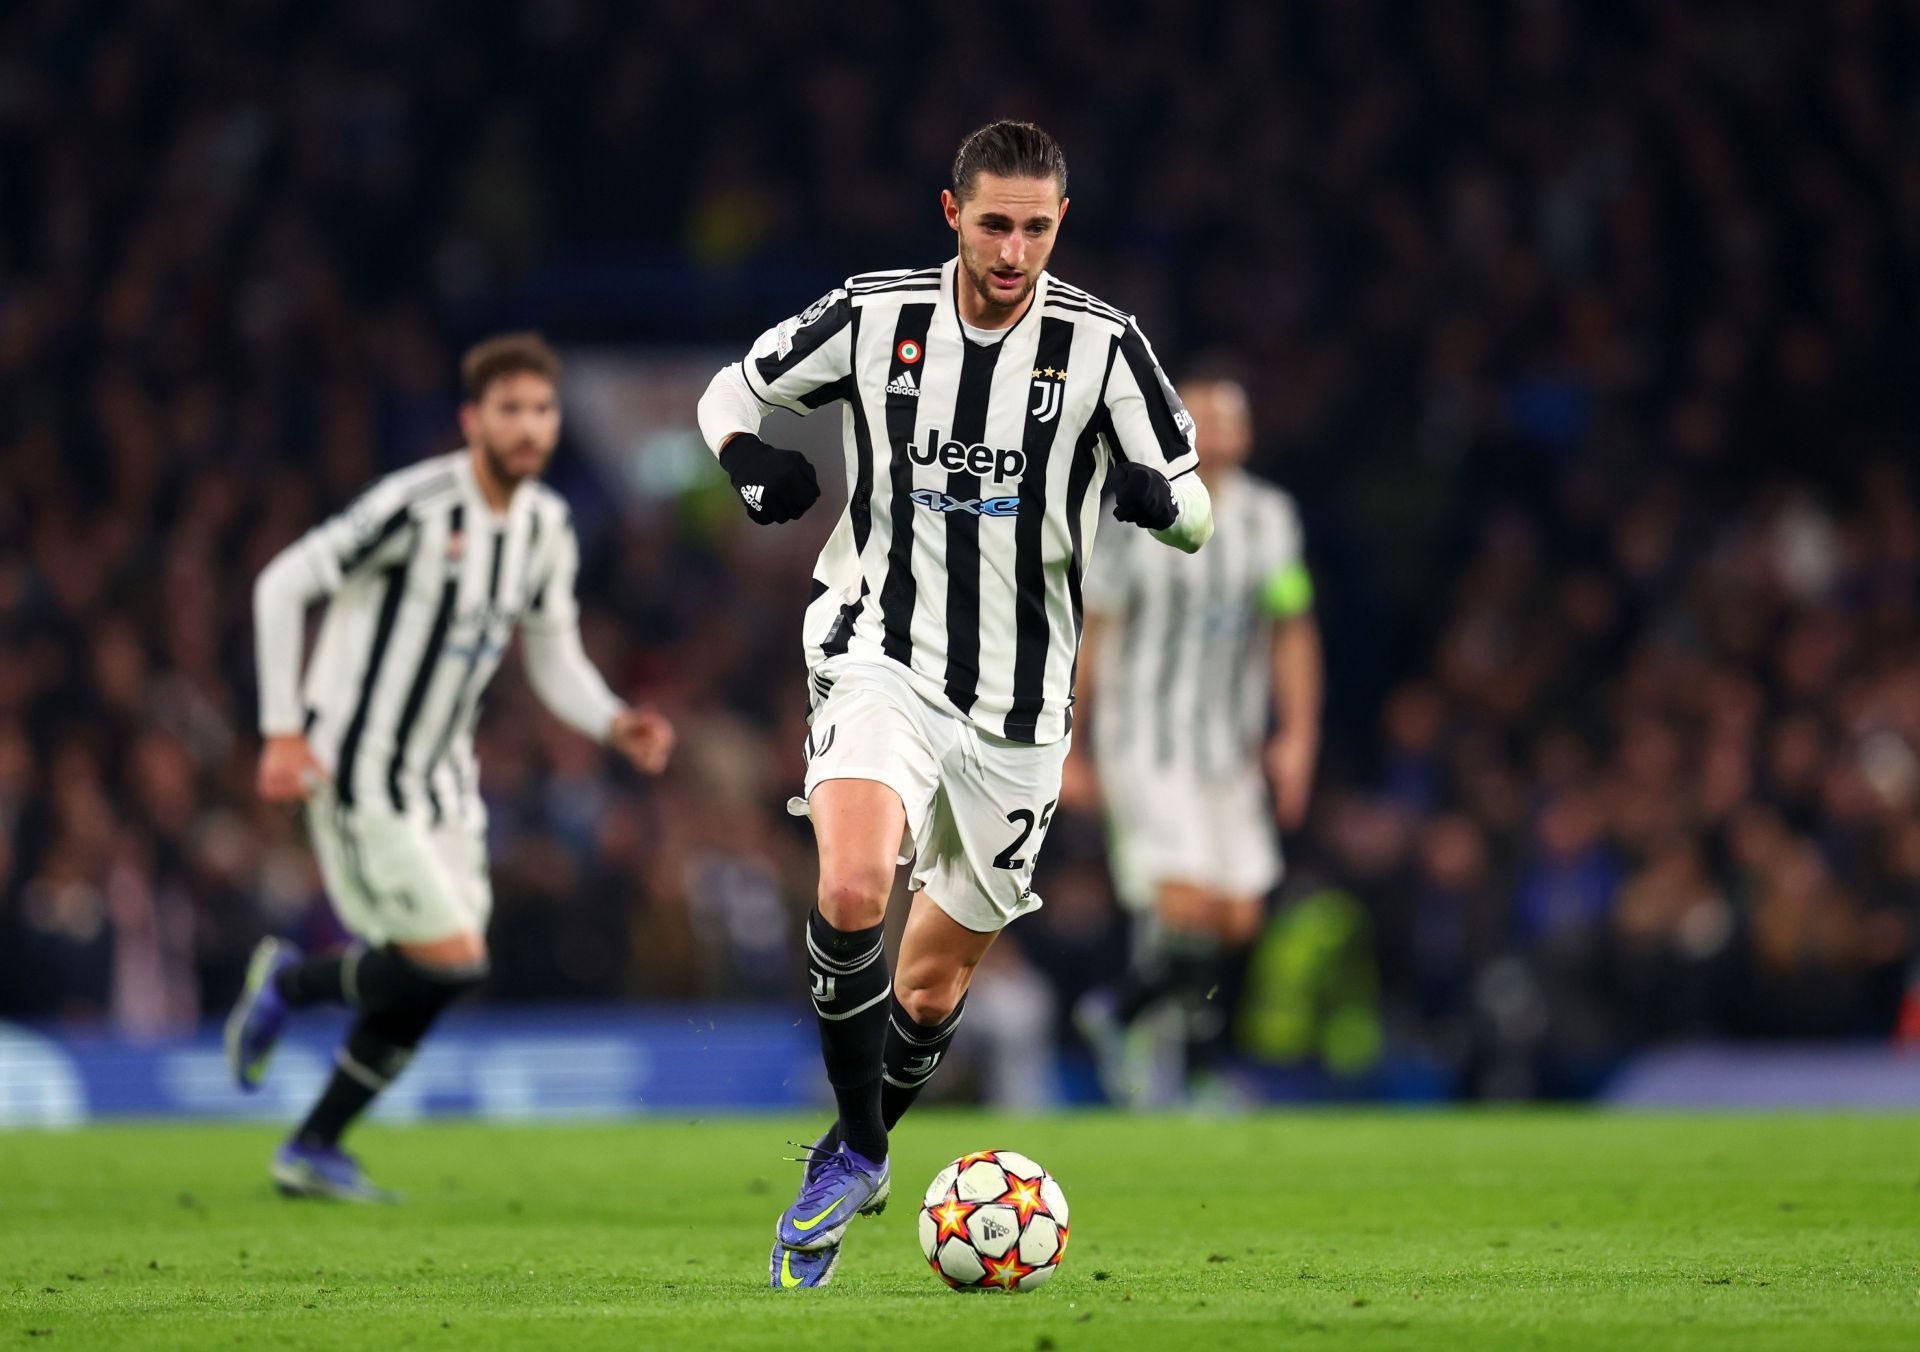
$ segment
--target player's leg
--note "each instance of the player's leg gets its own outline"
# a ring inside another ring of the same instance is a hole
[[[1227,1104],[1233,1098],[1216,1073],[1229,1043],[1228,1032],[1237,973],[1265,921],[1265,898],[1281,880],[1282,868],[1277,832],[1266,788],[1257,766],[1204,786],[1209,864],[1206,880],[1211,893],[1200,917],[1206,932],[1190,944],[1190,969],[1185,975],[1186,1055],[1189,1086],[1199,1098]]]
[[[943,767],[942,786],[916,859],[916,890],[899,951],[884,1052],[883,1115],[890,1129],[909,1109],[944,1059],[959,1025],[974,972],[1007,923],[1041,905],[1030,885],[1058,796],[1067,742],[1036,747],[995,737],[964,727]]]
[[[284,1191],[298,1195],[361,1197],[379,1194],[365,1184],[357,1164],[339,1145],[344,1133],[408,1064],[425,1035],[444,1010],[483,981],[488,969],[484,930],[491,899],[485,872],[484,848],[472,824],[452,821],[434,829],[400,816],[334,814],[315,831],[322,867],[341,919],[362,940],[334,959],[302,963],[284,971],[275,984],[293,1009],[317,1003],[343,1003],[357,1011],[326,1086],[303,1122],[275,1157],[273,1175]]]
[[[929,708],[900,674],[878,664],[844,664],[831,674],[831,691],[810,720],[806,793],[821,860],[817,900],[807,922],[808,976],[824,1061],[840,1119],[812,1148],[797,1199],[780,1217],[772,1262],[775,1286],[824,1286],[841,1237],[854,1215],[881,1211],[890,1191],[885,1123],[879,1104],[889,985],[882,926],[905,835],[923,829],[939,778]]]
[[[887,968],[883,942],[884,917],[898,863],[898,852],[907,816],[900,795],[888,785],[865,779],[838,779],[820,783],[809,800],[819,848],[820,872],[816,906],[808,921],[809,978],[829,1081],[837,1097],[839,1139],[871,1163],[885,1158],[886,1128],[881,1113],[881,1055],[886,1023]]]
[[[1228,1034],[1245,953],[1259,933],[1265,917],[1263,899],[1256,895],[1217,894],[1211,901],[1213,924],[1210,970],[1194,974],[1190,979],[1185,1054],[1188,1085],[1198,1101],[1210,1099],[1223,1106],[1232,1100],[1218,1074],[1230,1040]]]
[[[924,889],[914,897],[899,951],[883,1055],[882,1113],[890,1130],[906,1113],[946,1056],[961,1018],[973,973],[998,935],[998,931],[979,932],[958,924]]]
[[[1176,879],[1158,879],[1153,887],[1151,923],[1134,927],[1134,958],[1120,986],[1114,1012],[1119,1024],[1125,1028],[1168,999],[1182,994],[1193,983],[1195,950],[1211,942],[1216,921],[1211,913],[1211,894],[1200,884]]]
[[[900,794],[892,786],[869,779],[842,778],[812,784],[808,800],[821,862],[816,904],[808,917],[806,939],[810,992],[820,1036],[823,1061],[840,1116],[810,1151],[798,1196],[780,1218],[771,1259],[771,1282],[781,1288],[825,1286],[832,1278],[842,1235],[855,1215],[884,1208],[888,1189],[886,1127],[880,1113],[881,1059],[889,982],[884,946],[884,917],[908,815]]]

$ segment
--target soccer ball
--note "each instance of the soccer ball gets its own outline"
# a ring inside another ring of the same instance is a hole
[[[1056,1269],[1069,1239],[1069,1208],[1059,1184],[1036,1162],[1016,1151],[990,1150],[965,1155],[940,1171],[926,1191],[918,1221],[922,1250],[934,1272],[954,1289],[1031,1290],[1047,1281]]]

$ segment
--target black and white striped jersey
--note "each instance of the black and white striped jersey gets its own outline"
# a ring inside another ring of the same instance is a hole
[[[432,817],[474,811],[478,779],[471,737],[482,695],[518,625],[528,630],[562,631],[577,640],[575,585],[579,549],[564,500],[546,486],[530,481],[517,489],[505,514],[492,511],[475,478],[469,452],[464,450],[422,462],[380,479],[343,512],[309,531],[286,555],[311,575],[306,594],[330,597],[302,690],[301,718],[315,755],[332,773],[339,802]],[[262,731],[282,731],[269,687],[274,680],[263,643]]]
[[[1256,766],[1272,715],[1272,637],[1275,623],[1303,612],[1312,603],[1298,514],[1290,494],[1237,470],[1212,488],[1215,535],[1199,555],[1184,554],[1124,535],[1115,540],[1088,588],[1087,605],[1103,621],[1091,671],[1095,754],[1106,765],[1148,774],[1181,771],[1219,778]]]
[[[760,337],[741,366],[748,386],[763,403],[803,411],[842,402],[849,501],[817,564],[803,632],[818,695],[821,663],[841,653],[890,660],[907,668],[918,688],[990,732],[1025,744],[1054,741],[1069,731],[1073,674],[1082,624],[1082,588],[1099,520],[1100,490],[1115,456],[1150,466],[1175,479],[1195,468],[1191,421],[1134,320],[1092,296],[1043,272],[1027,312],[1005,331],[968,330],[957,309],[957,259],[939,268],[859,275]]]

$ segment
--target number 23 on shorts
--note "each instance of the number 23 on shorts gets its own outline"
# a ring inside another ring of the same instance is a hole
[[[1027,809],[1017,809],[1007,814],[1007,822],[1019,827],[1019,833],[1010,844],[998,854],[992,863],[995,868],[1016,871],[1026,868],[1029,861],[1020,854],[1036,830],[1041,834],[1042,840],[1058,800],[1047,802],[1036,823],[1035,813]],[[1036,842],[1036,851],[1040,845]]]

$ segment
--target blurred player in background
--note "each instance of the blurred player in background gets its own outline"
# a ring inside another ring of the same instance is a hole
[[[793,520],[820,496],[812,467],[800,453],[768,446],[756,432],[776,406],[803,412],[842,400],[849,501],[818,562],[804,625],[811,704],[805,791],[821,858],[817,902],[807,926],[811,990],[839,1118],[813,1147],[797,1201],[781,1216],[770,1269],[775,1287],[825,1286],[852,1216],[881,1209],[890,1190],[886,1134],[931,1077],[951,1042],[972,972],[1005,924],[1041,905],[1029,884],[1059,793],[1082,618],[1081,588],[1110,469],[1117,517],[1179,550],[1198,550],[1212,530],[1207,492],[1195,473],[1190,420],[1133,319],[1045,271],[1067,208],[1065,159],[1051,136],[1029,123],[995,122],[962,143],[942,205],[959,249],[942,267],[859,275],[760,337],[744,360],[719,372],[699,405],[700,425],[756,523]],[[913,900],[892,979],[887,972],[882,927],[904,840],[911,841]]]
[[[358,941],[340,954],[308,958],[277,938],[261,941],[227,1028],[228,1060],[243,1091],[257,1088],[292,1009],[342,1003],[357,1011],[329,1083],[306,1120],[274,1156],[270,1175],[285,1193],[362,1200],[382,1197],[339,1143],[344,1130],[401,1071],[440,1012],[483,980],[489,967],[485,934],[492,898],[472,734],[482,696],[517,626],[532,689],[555,716],[588,737],[608,742],[646,774],[661,771],[673,746],[673,727],[657,712],[628,708],[611,692],[582,649],[574,592],[579,550],[565,501],[538,481],[558,442],[559,359],[538,335],[514,333],[479,344],[462,358],[464,448],[389,475],[278,555],[257,579],[255,612],[262,753],[257,784],[269,802],[303,801],[327,892],[340,919]],[[302,685],[301,664],[307,608],[324,599],[327,612]]]
[[[1262,925],[1265,899],[1283,875],[1277,828],[1296,829],[1305,817],[1318,748],[1322,694],[1321,648],[1297,511],[1290,495],[1244,472],[1253,433],[1245,391],[1234,381],[1216,379],[1185,384],[1180,392],[1195,421],[1200,471],[1212,498],[1217,535],[1201,557],[1142,547],[1129,535],[1115,541],[1088,583],[1085,649],[1077,680],[1077,710],[1091,725],[1094,766],[1077,750],[1066,768],[1067,801],[1081,805],[1102,797],[1108,810],[1112,869],[1121,901],[1133,915],[1132,966],[1116,992],[1097,992],[1079,1005],[1076,1018],[1099,1058],[1103,1086],[1117,1104],[1151,1097],[1155,1047],[1143,1017],[1172,1001],[1183,1014],[1186,1074],[1203,1093],[1225,1032],[1226,1002],[1215,997],[1227,984],[1233,955],[1251,943]]]

